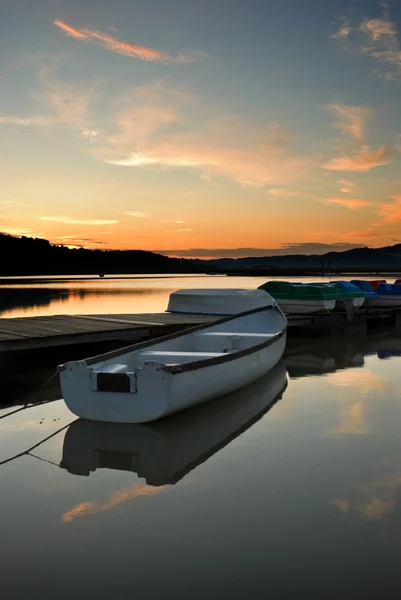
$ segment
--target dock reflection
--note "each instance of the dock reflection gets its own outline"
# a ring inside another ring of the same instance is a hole
[[[192,470],[204,462],[248,429],[264,415],[282,397],[287,385],[286,368],[281,361],[269,374],[252,385],[242,390],[154,423],[140,425],[128,424],[93,422],[79,419],[70,425],[64,437],[62,462],[60,466],[72,474],[88,476],[97,469],[108,469],[130,471],[145,479],[148,485],[159,486],[176,483]]]

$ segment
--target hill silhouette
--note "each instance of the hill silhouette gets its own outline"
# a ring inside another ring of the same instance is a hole
[[[204,272],[201,267],[192,261],[172,258],[150,252],[138,250],[93,250],[81,248],[73,249],[63,246],[51,245],[49,240],[25,237],[18,238],[7,234],[0,234],[0,254],[2,258],[0,265],[0,276],[31,275],[98,274],[102,273],[109,274],[180,273],[197,273]]]
[[[111,250],[73,249],[63,246],[52,245],[48,240],[25,237],[18,238],[7,234],[0,234],[0,251],[3,259],[0,265],[0,276],[49,275],[68,275],[72,274],[89,275],[110,274],[178,273],[200,273],[255,274],[268,273],[273,275],[317,273],[330,271],[334,273],[369,272],[401,272],[401,244],[379,248],[360,247],[340,252],[306,255],[297,254],[291,255],[233,258],[224,258],[211,260],[172,258],[163,255],[141,250]]]
[[[273,275],[305,273],[332,272],[344,273],[357,272],[365,273],[372,272],[401,272],[401,243],[396,245],[379,248],[360,247],[340,252],[329,252],[325,254],[314,254],[306,255],[296,254],[290,255],[216,259],[209,261],[210,265],[226,272],[234,274],[240,272],[254,274],[258,272],[269,273]],[[200,265],[203,261],[198,260],[194,262]]]

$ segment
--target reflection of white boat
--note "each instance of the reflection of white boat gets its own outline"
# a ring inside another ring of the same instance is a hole
[[[67,363],[61,367],[60,379],[63,396],[68,408],[77,415],[91,420],[138,423],[151,421],[198,404],[236,390],[254,381],[266,373],[279,361],[285,348],[287,322],[277,304],[267,293],[257,292],[263,296],[263,306],[215,322],[151,341],[138,344],[89,359]],[[237,297],[234,290],[232,296]]]
[[[71,424],[65,435],[63,447],[63,458],[60,466],[67,469],[70,473],[87,476],[92,472],[101,468],[131,471],[144,478],[151,485],[173,484],[237,437],[263,416],[269,408],[280,398],[287,385],[285,366],[280,362],[269,374],[248,387],[210,403],[148,425],[113,423],[104,423],[78,420]]]

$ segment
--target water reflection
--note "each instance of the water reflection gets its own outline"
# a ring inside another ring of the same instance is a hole
[[[111,586],[117,598],[133,588],[139,598],[175,597],[180,598],[264,598],[268,589],[271,597],[288,600],[299,597],[360,598],[398,596],[399,581],[401,470],[401,409],[399,382],[401,337],[387,334],[340,340],[334,338],[289,344],[286,358],[289,381],[282,400],[274,404],[274,384],[268,376],[247,390],[153,424],[133,426],[98,424],[75,420],[62,401],[27,409],[0,420],[0,460],[13,459],[1,466],[2,488],[0,499],[3,538],[8,541],[3,563],[3,588],[13,590],[13,598],[72,598],[79,583],[83,598],[109,598]],[[280,396],[286,375],[277,373],[277,391]],[[329,367],[317,363],[331,359]]]
[[[282,396],[287,384],[286,371],[283,364],[279,363],[269,374],[251,386],[223,398],[148,425],[107,423],[76,420],[67,430],[64,440],[61,466],[73,474],[87,476],[98,469],[108,469],[130,471],[145,479],[148,485],[159,486],[176,483],[194,468],[205,461],[249,428],[267,412]]]
[[[296,340],[288,344],[284,359],[288,372],[291,377],[303,377],[313,375],[332,373],[340,369],[345,369],[364,366],[365,356],[374,352],[375,340],[373,336],[369,338],[369,343],[367,337],[350,339],[344,336],[340,337],[327,337],[319,339],[303,340]]]
[[[11,317],[52,314],[61,312],[70,314],[76,312],[77,306],[81,307],[79,312],[87,314],[101,311],[104,306],[104,312],[110,313],[110,303],[117,305],[123,301],[125,307],[127,302],[137,303],[144,297],[148,298],[154,295],[160,294],[159,290],[144,288],[127,289],[115,287],[92,288],[80,287],[0,287],[0,315]],[[131,313],[138,312],[131,307],[125,311]]]

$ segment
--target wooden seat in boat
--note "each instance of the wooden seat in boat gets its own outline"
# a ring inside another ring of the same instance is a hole
[[[258,338],[263,339],[261,338],[268,339],[272,337],[277,334],[271,333],[258,333],[236,332],[227,332],[223,331],[221,332],[217,331],[215,332],[211,332],[197,333],[195,337],[204,337],[209,336],[211,337],[224,336],[228,338],[234,337],[249,338],[253,338],[256,342]]]
[[[251,333],[210,331],[212,332],[201,332],[194,334],[194,344],[198,351],[211,350],[226,353],[236,350],[245,349],[268,340],[275,335],[272,333]]]
[[[213,352],[191,352],[169,351],[159,350],[161,351],[144,351],[139,354],[140,362],[143,363],[149,361],[159,362],[163,364],[182,364],[201,360],[205,360],[221,356],[223,355],[223,353]]]

